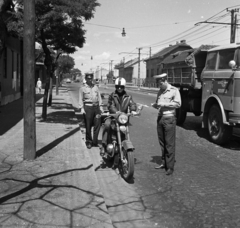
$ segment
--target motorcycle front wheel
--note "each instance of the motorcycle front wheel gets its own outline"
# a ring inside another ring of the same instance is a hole
[[[123,161],[121,161],[121,168],[122,176],[127,182],[131,180],[132,180],[134,173],[134,154],[133,150],[127,150],[129,151],[123,150]]]

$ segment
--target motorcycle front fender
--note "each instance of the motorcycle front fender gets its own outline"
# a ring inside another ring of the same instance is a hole
[[[122,145],[125,151],[126,150],[127,151],[131,149],[132,150],[134,150],[135,149],[131,141],[129,140],[124,140],[123,142],[122,140]]]

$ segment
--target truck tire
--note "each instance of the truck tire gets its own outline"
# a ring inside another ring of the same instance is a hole
[[[185,110],[180,107],[181,108],[176,109],[176,117],[177,125],[182,125],[185,121],[187,113]]]
[[[232,127],[227,125],[224,125],[222,119],[222,114],[220,109],[218,105],[215,104],[210,108],[208,118],[208,130],[211,141],[215,143],[216,144],[221,145],[227,142],[231,136],[232,134]]]

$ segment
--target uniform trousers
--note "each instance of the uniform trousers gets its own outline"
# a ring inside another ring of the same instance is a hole
[[[158,138],[160,146],[162,153],[162,159],[165,165],[165,170],[170,169],[174,170],[175,158],[175,151],[176,131],[176,117],[174,116],[158,116],[157,121],[157,128]]]
[[[98,135],[100,130],[101,124],[101,112],[99,106],[92,106],[84,105],[85,114],[85,118],[86,136],[86,142],[89,143],[96,145],[98,144]],[[93,136],[93,140],[92,137],[91,130],[92,126],[94,126]]]

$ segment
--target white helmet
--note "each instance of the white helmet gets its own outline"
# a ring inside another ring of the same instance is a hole
[[[126,80],[124,78],[120,77],[118,77],[115,81],[115,86],[118,86],[116,85],[121,86],[125,86],[126,84]]]

